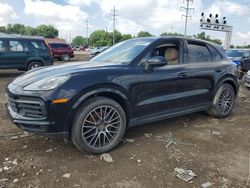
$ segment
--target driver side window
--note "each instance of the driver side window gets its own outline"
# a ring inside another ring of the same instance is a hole
[[[168,62],[168,65],[175,65],[179,64],[179,47],[177,43],[167,43],[160,45],[155,48],[147,53],[142,59],[139,64],[139,66],[145,66],[152,57],[157,56],[161,56],[165,58]]]

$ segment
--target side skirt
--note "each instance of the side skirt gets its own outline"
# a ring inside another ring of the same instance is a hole
[[[210,103],[206,103],[198,106],[190,107],[186,109],[177,109],[173,111],[166,111],[152,114],[140,117],[137,117],[130,120],[129,121],[128,127],[132,127],[136,126],[153,122],[160,121],[166,119],[180,116],[197,112],[206,111],[210,108],[212,104]]]

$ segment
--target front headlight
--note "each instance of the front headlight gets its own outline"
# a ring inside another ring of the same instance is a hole
[[[62,75],[64,76],[50,77],[46,78],[33,83],[28,85],[23,88],[23,90],[28,91],[46,91],[54,89],[59,86],[66,82],[70,77],[69,75]]]

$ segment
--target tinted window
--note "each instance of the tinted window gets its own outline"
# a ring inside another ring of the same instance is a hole
[[[211,62],[211,55],[207,47],[203,45],[195,44],[193,44],[189,43],[188,46],[188,53],[189,61],[190,63],[207,62]]]
[[[244,52],[240,50],[227,50],[226,53],[227,56],[230,57],[242,57]]]
[[[64,48],[68,48],[70,47],[66,44],[62,44],[61,47]]]
[[[9,43],[10,47],[9,45],[10,49],[9,47],[10,51],[16,52],[20,51],[24,51],[24,48],[22,44],[18,41],[9,41]]]
[[[212,60],[214,61],[218,61],[216,62],[221,61],[223,60],[223,58],[219,52],[215,49],[213,47],[209,47],[210,51],[212,55]]]
[[[0,51],[3,52],[4,52],[6,48],[5,49],[4,41],[0,40]]]
[[[154,39],[131,39],[133,40],[129,40],[121,42],[111,47],[102,53],[91,60],[93,62],[109,62],[117,64],[128,64],[144,50]]]
[[[57,44],[49,43],[49,45],[53,48],[58,48]]]
[[[44,44],[42,42],[38,41],[31,41],[32,46],[37,49],[41,50],[45,50],[46,48]]]

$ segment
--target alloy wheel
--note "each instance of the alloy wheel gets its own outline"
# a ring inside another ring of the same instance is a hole
[[[106,146],[110,144],[115,138],[118,134],[121,127],[121,117],[118,111],[114,108],[110,106],[99,106],[90,112],[83,121],[82,124],[82,138],[87,145],[92,148],[101,148]]]
[[[31,65],[30,70],[37,68],[41,67],[39,66],[41,65],[34,63],[36,64],[32,64],[32,67]]]
[[[221,114],[227,114],[232,110],[234,102],[234,92],[231,88],[227,87],[223,89],[219,98],[217,106],[219,111],[220,111]]]

